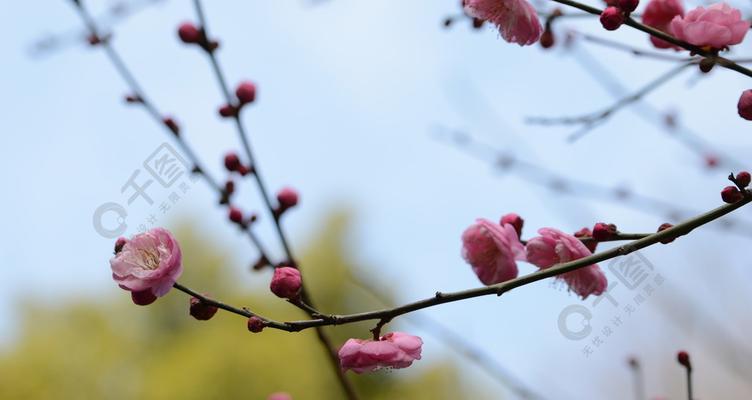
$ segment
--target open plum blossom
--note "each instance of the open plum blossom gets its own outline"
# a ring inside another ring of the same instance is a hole
[[[124,289],[132,292],[132,297],[137,304],[147,304],[164,295],[169,291],[182,273],[182,257],[179,245],[175,238],[168,230],[161,228],[155,228],[144,233],[138,234],[125,242],[117,253],[111,258],[110,262],[114,280]]]
[[[378,340],[348,339],[338,352],[341,368],[345,371],[349,369],[357,373],[369,372],[384,368],[405,368],[411,365],[413,361],[421,359],[422,339],[419,337],[400,332],[392,332],[383,336]]]
[[[541,236],[528,240],[526,248],[528,261],[542,269],[546,269],[558,263],[564,263],[586,257],[592,254],[588,248],[577,238],[553,228],[541,228],[538,232]],[[569,288],[584,299],[591,295],[601,295],[607,287],[607,279],[597,264],[593,264],[558,276],[557,279],[562,279],[568,284]]]
[[[512,224],[507,223],[502,226],[485,219],[478,219],[475,223],[466,229],[462,235],[463,246],[462,251],[463,258],[471,265],[473,270],[483,284],[491,285],[516,278],[518,274],[516,260],[525,261],[525,249],[519,239],[517,232]]]
[[[642,20],[644,24],[666,33],[671,34],[669,26],[674,17],[684,15],[684,9],[680,0],[651,0],[644,9],[642,16]],[[681,48],[651,35],[650,38],[651,43],[657,48],[665,49],[672,48],[677,50],[681,50]]]
[[[507,42],[514,43],[521,45],[530,45],[536,43],[539,39],[543,31],[535,9],[527,0],[463,0],[462,4],[466,13],[472,17],[482,20],[488,21],[496,25],[501,35]]]
[[[708,46],[718,50],[731,45],[740,44],[750,27],[750,21],[742,19],[741,12],[725,3],[717,3],[705,8],[701,6],[692,10],[683,17],[679,16],[674,17],[670,25],[671,32],[678,38],[696,46]]]

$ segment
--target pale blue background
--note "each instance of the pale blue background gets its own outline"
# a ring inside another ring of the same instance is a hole
[[[561,196],[509,174],[496,173],[489,165],[435,139],[436,126],[463,129],[484,141],[579,180],[624,186],[698,211],[716,207],[728,168],[707,171],[701,158],[628,109],[576,144],[565,143],[566,130],[524,125],[526,115],[573,115],[599,109],[614,100],[572,57],[578,50],[523,48],[503,42],[491,28],[472,32],[465,21],[449,31],[441,28],[442,18],[458,12],[457,0],[333,0],[314,6],[299,1],[205,2],[213,33],[222,39],[221,60],[231,83],[250,78],[259,84],[258,104],[244,114],[266,179],[274,189],[289,183],[302,191],[302,205],[285,221],[294,246],[301,247],[328,211],[346,205],[357,211],[351,243],[352,255],[408,302],[441,291],[478,287],[479,282],[459,256],[459,235],[477,217],[495,218],[514,210],[526,218],[526,237],[544,225],[572,231],[600,220],[616,222],[623,231],[651,231],[666,219],[613,204]],[[119,187],[166,136],[142,111],[123,106],[124,85],[101,53],[81,44],[37,59],[29,56],[29,46],[46,33],[65,32],[78,26],[79,20],[66,1],[5,2],[0,13],[0,35],[3,39],[0,163],[5,185],[1,202],[4,218],[0,249],[0,339],[7,346],[14,338],[14,301],[31,295],[52,302],[60,298],[120,295],[111,280],[107,262],[113,242],[97,235],[91,225],[92,210],[107,200],[123,201]],[[690,349],[697,363],[697,399],[728,398],[752,390],[749,332],[750,239],[707,228],[668,246],[655,246],[643,252],[667,280],[588,360],[580,354],[584,344],[563,339],[555,326],[560,309],[580,300],[544,281],[498,298],[489,297],[425,310],[486,350],[524,382],[552,399],[632,399],[626,356],[640,355],[646,369],[649,394],[683,398],[683,379],[674,359],[676,349]],[[175,116],[216,177],[220,176],[222,153],[239,145],[232,126],[215,115],[221,97],[203,55],[178,43],[174,30],[180,22],[195,18],[189,1],[172,0],[138,14],[117,27],[114,43],[158,105]],[[692,69],[648,97],[657,108],[679,110],[681,120],[723,151],[746,164],[750,148],[750,124],[737,117],[735,107],[740,91],[750,87],[749,79],[722,69],[701,77]],[[213,203],[214,197],[202,182],[168,215],[173,221],[189,214],[220,240],[236,247],[239,275],[254,253]],[[637,88],[671,67],[665,62],[640,59],[582,42],[583,48],[607,66],[629,87]],[[426,338],[425,357],[415,368],[445,357],[455,357],[470,378],[494,391],[507,391],[425,332],[415,331]],[[647,38],[626,29],[607,34],[594,19],[577,19],[556,25],[560,43],[567,29],[576,28],[647,48]],[[133,203],[134,216],[144,218],[152,208]],[[262,291],[264,276],[246,278]],[[606,309],[595,317],[606,323],[613,314]],[[750,210],[742,209],[737,217],[752,220]],[[260,232],[269,242],[273,232],[266,227]],[[741,45],[735,54],[749,54],[749,46]],[[108,2],[89,2],[100,11]],[[523,274],[534,269],[521,264]]]

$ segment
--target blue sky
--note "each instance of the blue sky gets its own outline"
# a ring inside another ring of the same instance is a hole
[[[557,194],[509,173],[502,173],[435,138],[436,127],[459,128],[494,146],[578,180],[621,186],[701,211],[717,206],[727,170],[706,170],[700,158],[628,108],[574,145],[564,141],[569,129],[525,125],[525,117],[533,115],[574,115],[597,110],[615,100],[573,59],[579,48],[546,50],[505,44],[491,28],[475,32],[463,23],[447,31],[441,28],[443,18],[458,11],[456,1],[372,1],[332,0],[316,6],[296,1],[252,2],[212,2],[206,6],[213,34],[221,38],[220,58],[231,83],[250,78],[259,84],[258,102],[244,114],[264,174],[272,189],[291,184],[302,192],[302,204],[286,222],[293,244],[301,247],[328,211],[344,205],[356,210],[351,245],[352,255],[407,301],[480,284],[459,256],[460,232],[478,216],[493,219],[513,210],[526,218],[526,237],[544,225],[572,231],[603,219],[618,224],[623,231],[650,231],[665,221],[649,210],[639,212],[611,204]],[[29,295],[50,301],[62,297],[115,296],[107,262],[113,242],[97,235],[91,223],[94,208],[107,201],[124,201],[120,189],[135,169],[168,137],[140,111],[122,104],[125,87],[101,53],[82,44],[39,58],[29,57],[29,46],[46,33],[69,31],[80,23],[68,3],[61,1],[5,4],[0,32],[6,40],[0,89],[5,132],[0,138],[0,160],[7,187],[2,203],[6,227],[0,234],[0,340],[10,343],[16,320],[13,301]],[[649,392],[679,398],[683,385],[672,359],[677,348],[689,348],[701,360],[697,398],[728,398],[735,392],[752,389],[742,377],[752,369],[749,360],[734,360],[726,339],[735,338],[739,355],[752,352],[742,333],[752,324],[744,304],[748,304],[749,261],[739,252],[751,239],[704,228],[670,246],[653,247],[642,252],[666,282],[587,359],[582,354],[583,343],[564,339],[557,329],[557,319],[564,306],[585,302],[543,281],[499,298],[486,298],[429,309],[424,313],[451,326],[482,347],[525,382],[552,398],[632,398],[624,358],[637,353],[647,367]],[[186,139],[198,150],[214,175],[221,176],[221,155],[239,145],[232,126],[215,115],[222,100],[203,54],[179,44],[174,31],[178,23],[195,18],[189,2],[171,0],[138,14],[116,28],[114,43],[156,103],[182,123]],[[682,121],[720,149],[744,162],[751,144],[748,123],[736,117],[736,100],[749,85],[740,75],[719,69],[704,77],[690,69],[648,97],[648,102],[661,110],[677,110]],[[165,225],[190,214],[218,239],[237,247],[238,271],[254,253],[227,222],[209,190],[200,182],[166,215]],[[609,68],[627,87],[638,88],[672,66],[581,43],[577,44]],[[625,29],[606,34],[592,19],[576,19],[556,26],[560,39],[570,27],[647,48],[647,39]],[[442,343],[426,340],[425,363],[448,354]],[[496,390],[504,390],[459,358],[469,376]],[[137,201],[128,209],[135,220],[144,219],[154,208]],[[616,311],[597,308],[593,327],[607,326]],[[738,217],[752,220],[749,210],[741,210]],[[735,54],[748,54],[749,46],[741,45]],[[631,293],[621,292],[622,302],[631,301]],[[90,2],[101,10],[106,2]],[[260,234],[273,237],[267,226]],[[521,273],[535,269],[523,264]]]

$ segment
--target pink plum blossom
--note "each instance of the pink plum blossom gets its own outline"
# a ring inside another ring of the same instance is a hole
[[[538,232],[541,236],[528,240],[526,248],[528,261],[542,269],[546,269],[556,264],[572,261],[592,255],[589,249],[577,238],[553,228],[541,228]],[[557,276],[568,284],[569,288],[584,299],[591,295],[601,295],[607,287],[607,280],[597,263]]]
[[[475,223],[466,229],[462,235],[463,246],[462,251],[463,258],[471,265],[473,270],[483,284],[490,285],[503,282],[517,277],[518,271],[516,260],[525,261],[525,249],[519,239],[517,232],[512,224],[499,225],[485,219],[478,219]]]
[[[150,291],[155,297],[162,297],[169,291],[182,273],[182,257],[179,245],[175,238],[168,230],[161,228],[155,228],[143,233],[138,234],[127,240],[118,253],[111,258],[110,262],[114,280],[124,289],[133,292],[141,292]]]
[[[538,41],[543,31],[535,9],[527,0],[463,0],[464,9],[466,13],[472,17],[482,20],[486,20],[496,25],[501,35],[507,42],[514,43],[521,45],[531,45]]]
[[[680,0],[651,0],[644,9],[642,16],[642,22],[646,25],[659,30],[665,33],[672,34],[669,26],[673,18],[677,16],[684,16],[684,8]],[[679,50],[681,49],[674,45],[651,35],[650,38],[651,43],[657,48],[666,49],[671,48]]]
[[[348,339],[338,352],[341,368],[345,371],[349,369],[357,373],[369,372],[384,368],[405,368],[411,365],[413,361],[420,359],[423,340],[419,337],[400,332],[392,332],[380,337],[379,340]]]
[[[750,21],[742,19],[741,12],[725,3],[717,3],[705,8],[701,6],[692,10],[684,16],[675,16],[670,23],[671,32],[678,38],[691,44],[703,47],[708,46],[718,50],[731,45],[741,43],[750,27]]]

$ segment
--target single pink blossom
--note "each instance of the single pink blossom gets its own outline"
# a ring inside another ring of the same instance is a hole
[[[421,359],[421,353],[423,340],[419,337],[400,332],[388,333],[377,340],[348,339],[338,352],[341,368],[345,371],[349,369],[357,373],[369,372],[384,368],[405,368],[411,365],[413,361]]]
[[[162,297],[169,291],[182,273],[182,257],[179,245],[175,238],[168,230],[161,228],[156,228],[134,236],[124,244],[118,253],[111,258],[110,262],[114,280],[124,289],[133,292],[141,292],[149,290],[155,297]]]
[[[577,238],[553,228],[541,228],[538,232],[541,236],[528,240],[526,248],[528,261],[541,269],[546,269],[556,264],[572,261],[592,255],[589,249]],[[569,288],[584,299],[591,295],[601,295],[607,287],[607,280],[597,263],[557,276],[568,284]]]
[[[539,39],[543,31],[535,9],[527,0],[463,0],[464,9],[466,13],[472,17],[482,20],[486,20],[496,25],[501,35],[507,42],[514,43],[521,45],[530,45],[536,43]]]
[[[651,0],[645,8],[642,14],[642,22],[646,25],[659,30],[665,33],[672,34],[669,26],[673,18],[677,16],[684,16],[685,12],[681,0]],[[670,43],[650,35],[650,42],[657,48],[665,49],[672,48],[678,50],[682,49]]]
[[[701,6],[692,10],[684,16],[675,16],[670,23],[671,32],[678,38],[691,44],[702,47],[707,46],[717,49],[721,49],[731,45],[741,43],[750,27],[750,21],[742,19],[741,12],[725,3],[717,3],[705,8]]]
[[[462,235],[462,257],[471,265],[473,270],[483,284],[490,285],[503,282],[517,277],[518,271],[516,260],[525,261],[525,249],[519,239],[517,232],[512,224],[499,225],[485,219],[478,219],[475,223],[466,229]]]
[[[293,299],[297,298],[301,290],[302,286],[301,274],[296,268],[288,267],[280,267],[275,269],[273,277],[270,284],[270,290],[279,297],[293,300]]]

